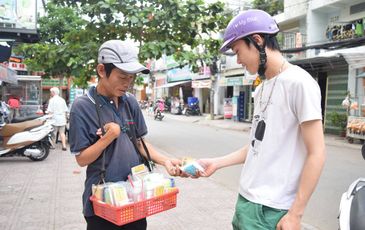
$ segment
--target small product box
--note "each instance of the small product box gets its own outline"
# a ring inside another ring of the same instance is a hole
[[[204,168],[194,159],[192,158],[184,158],[183,160],[183,164],[180,168],[182,171],[192,176],[196,176],[197,171],[204,172]]]

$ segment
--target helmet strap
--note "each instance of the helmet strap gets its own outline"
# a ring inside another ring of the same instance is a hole
[[[248,38],[253,44],[259,52],[259,65],[258,72],[259,76],[264,78],[265,76],[266,67],[267,57],[265,49],[266,45],[266,34],[264,37],[264,41],[262,46],[259,46],[255,40],[250,35]]]

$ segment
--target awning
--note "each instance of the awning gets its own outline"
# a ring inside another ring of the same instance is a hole
[[[192,81],[190,80],[186,81],[174,82],[169,83],[156,87],[155,88],[155,89],[164,88],[172,87],[177,85],[184,84]]]
[[[0,80],[11,84],[17,84],[17,76],[16,71],[12,70],[9,68],[5,67],[1,65],[0,66]]]
[[[343,49],[334,50],[325,52],[322,52],[318,54],[318,57],[338,57],[341,55],[344,57],[349,65],[355,65],[359,67],[361,67],[363,66],[365,62],[364,60],[365,46],[360,46],[356,47]]]

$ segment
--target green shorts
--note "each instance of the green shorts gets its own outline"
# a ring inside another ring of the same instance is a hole
[[[239,194],[235,209],[235,213],[232,221],[232,225],[234,230],[275,230],[276,226],[279,221],[289,210],[282,210],[269,207],[259,204],[254,203],[249,201],[240,195]]]

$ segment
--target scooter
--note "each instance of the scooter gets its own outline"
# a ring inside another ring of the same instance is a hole
[[[0,133],[0,157],[20,156],[24,156],[34,161],[41,161],[47,158],[49,154],[50,148],[52,146],[51,135],[53,131],[52,123],[51,119],[51,115],[47,115],[29,120],[18,122],[20,123],[1,124]]]
[[[194,115],[200,116],[202,115],[200,110],[198,102],[193,102],[189,104],[188,105],[186,109],[185,108],[185,113],[183,113],[187,116]]]
[[[347,191],[342,195],[339,210],[339,217],[338,215],[339,223],[339,230],[365,230],[365,178],[359,178],[350,185]],[[365,160],[365,143],[362,147],[362,155]]]
[[[164,101],[160,100],[157,100],[156,105],[154,111],[154,119],[157,120],[162,121],[162,120],[164,117],[163,110],[164,112]]]
[[[171,107],[171,114],[177,115],[181,115],[183,110],[182,107],[183,107],[181,103],[179,102],[174,102]]]

